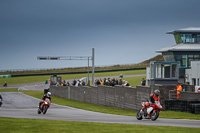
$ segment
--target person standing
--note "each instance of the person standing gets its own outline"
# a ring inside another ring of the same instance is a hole
[[[146,80],[143,78],[142,77],[141,84],[143,86],[147,85],[146,84]]]
[[[180,99],[180,92],[182,91],[182,87],[180,83],[178,83],[176,91],[177,91],[177,99]]]

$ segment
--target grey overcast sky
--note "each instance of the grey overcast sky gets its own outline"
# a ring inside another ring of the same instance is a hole
[[[165,33],[169,31],[189,27],[200,27],[200,0],[0,0],[0,44],[1,48],[0,57],[0,70],[11,69],[53,68],[74,67],[87,66],[87,61],[70,61],[66,60],[54,61],[43,61],[37,60],[37,56],[92,56],[92,48],[95,48],[95,66],[102,66],[118,64],[132,64],[141,62],[157,55],[156,50],[176,44],[173,36]]]

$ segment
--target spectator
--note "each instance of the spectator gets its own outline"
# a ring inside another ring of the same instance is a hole
[[[111,86],[115,86],[115,84],[113,80],[111,80],[110,85]]]
[[[64,79],[63,84],[63,86],[66,86],[66,81]]]
[[[97,79],[95,79],[94,84],[96,87],[97,85]]]
[[[72,81],[72,86],[75,86],[77,81],[74,79],[73,83]]]
[[[3,86],[3,87],[7,87],[7,82],[5,82]]]
[[[58,82],[57,81],[56,86],[60,86],[60,83]]]
[[[48,84],[48,80],[47,81],[46,79],[45,84]]]
[[[128,83],[129,82],[124,80],[123,83],[124,81],[124,86],[130,86],[130,84]]]
[[[100,84],[103,85],[104,85],[104,84],[101,78],[100,80]]]
[[[178,83],[176,91],[177,91],[177,99],[180,99],[180,92],[182,91],[182,87],[180,83]]]
[[[119,85],[120,85],[124,84],[122,82],[122,78],[119,78]]]
[[[97,80],[97,85],[100,85],[101,84],[98,78]]]
[[[103,85],[106,85],[106,78],[104,78],[104,82]]]
[[[69,86],[70,86],[70,84],[68,80],[66,85]]]
[[[123,76],[124,75],[120,74],[119,78],[123,78]]]
[[[82,80],[81,82],[82,86],[85,86],[85,82]]]
[[[141,84],[143,86],[147,85],[146,84],[146,80],[143,78],[142,77]]]
[[[75,85],[75,86],[79,86],[80,85],[80,81],[78,80]]]
[[[119,80],[115,79],[115,84],[118,85],[118,81]]]
[[[110,86],[110,84],[109,80],[106,80],[106,85],[109,86]]]

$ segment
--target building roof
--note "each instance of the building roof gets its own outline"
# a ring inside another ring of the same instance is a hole
[[[169,34],[182,33],[200,33],[200,27],[187,27],[189,28],[184,28],[172,31],[166,33]]]
[[[155,51],[159,53],[166,52],[171,52],[180,51],[178,52],[185,51],[183,52],[190,51],[196,51],[194,52],[200,51],[200,44],[175,44],[177,45],[173,45],[169,47],[163,48],[159,50]]]

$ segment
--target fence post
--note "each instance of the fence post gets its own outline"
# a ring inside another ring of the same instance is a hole
[[[68,99],[70,99],[70,87],[68,87]]]

